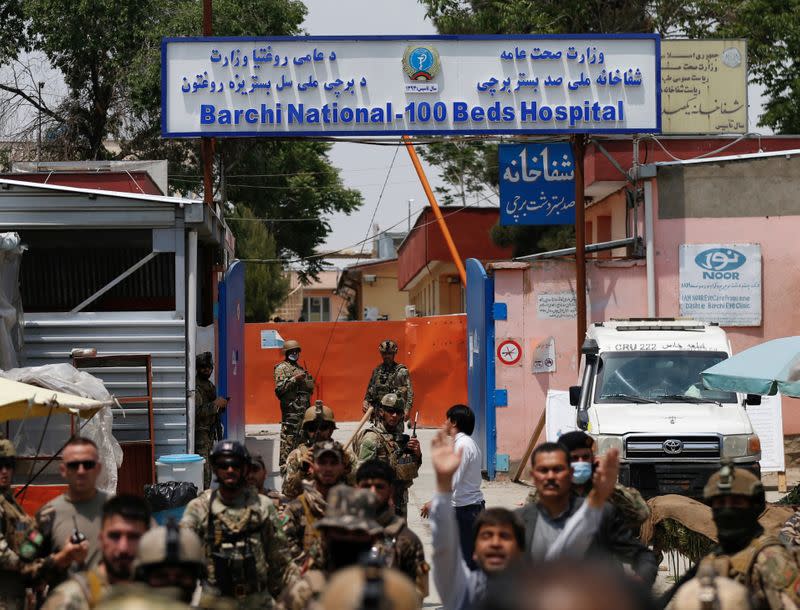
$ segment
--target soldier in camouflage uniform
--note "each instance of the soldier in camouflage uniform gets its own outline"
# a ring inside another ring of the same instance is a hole
[[[211,470],[209,462],[209,456],[214,443],[221,438],[222,432],[220,417],[220,412],[226,409],[228,402],[226,398],[218,397],[215,385],[211,380],[213,369],[213,360],[210,352],[205,352],[198,355],[196,359],[195,408],[195,452],[205,458],[204,471],[204,487],[208,489],[211,479]]]
[[[796,511],[783,525],[780,530],[779,537],[784,544],[791,546],[800,546],[800,511]]]
[[[338,485],[329,492],[327,507],[323,518],[316,522],[315,527],[322,531],[322,543],[325,555],[325,564],[321,568],[308,570],[303,577],[283,592],[280,601],[283,607],[289,610],[304,610],[318,607],[318,601],[328,579],[337,570],[354,565],[378,543],[383,530],[376,521],[377,499],[371,492],[355,489],[345,485]]]
[[[194,531],[202,539],[208,573],[202,587],[201,606],[212,607],[218,597],[228,598],[236,602],[238,608],[273,608],[275,597],[298,577],[298,571],[285,551],[287,544],[277,512],[271,500],[257,492],[246,480],[250,457],[243,444],[228,440],[218,442],[211,454],[212,469],[219,483],[219,489],[205,491],[189,503],[180,524]]]
[[[288,340],[284,343],[283,350],[286,358],[274,367],[275,393],[280,402],[281,414],[281,433],[279,461],[280,474],[284,477],[286,470],[286,461],[292,450],[296,448],[300,441],[300,428],[304,414],[310,405],[310,398],[314,388],[314,381],[310,373],[299,364],[299,356],[302,348],[297,341]]]
[[[43,538],[36,529],[33,519],[27,515],[14,498],[11,487],[16,461],[16,453],[13,444],[8,439],[1,439],[0,444],[0,610],[21,610],[24,606],[26,585],[31,585],[49,559],[36,559]]]
[[[405,519],[407,512],[408,490],[417,476],[422,459],[420,443],[417,438],[402,434],[399,427],[403,420],[404,408],[402,401],[396,395],[389,393],[382,398],[377,420],[357,438],[357,451],[359,466],[369,460],[376,459],[389,463],[396,475],[396,482],[394,488],[394,507],[397,514]]]
[[[105,502],[103,509],[102,523],[99,537],[102,554],[102,559],[99,565],[77,573],[53,589],[42,607],[42,610],[89,610],[97,606],[108,594],[113,586],[131,582],[133,577],[133,567],[140,540],[150,527],[151,513],[147,503],[142,497],[126,495],[118,495]]]
[[[772,610],[800,607],[800,570],[794,557],[778,538],[765,533],[757,519],[766,507],[764,488],[759,478],[747,471],[726,464],[716,473],[711,476],[704,489],[704,498],[711,507],[719,541],[719,545],[682,578],[667,595],[667,599],[672,597],[685,582],[695,577],[699,570],[711,567],[716,575],[735,580],[747,587],[755,608],[768,608]]]
[[[393,340],[385,340],[378,346],[383,362],[373,370],[366,392],[363,404],[363,412],[367,411],[371,405],[374,409],[373,422],[377,419],[376,412],[380,406],[381,400],[385,395],[391,393],[396,394],[404,403],[404,420],[407,421],[413,405],[413,392],[409,372],[405,365],[395,362],[398,346]]]
[[[265,461],[261,454],[251,454],[251,462],[247,477],[248,484],[254,487],[258,493],[267,497],[271,500],[280,514],[282,514],[287,498],[278,490],[265,488],[265,483],[268,473]]]
[[[284,531],[289,543],[290,554],[303,573],[309,569],[320,569],[324,564],[324,553],[321,543],[321,532],[315,527],[315,523],[324,517],[328,494],[331,488],[342,482],[345,474],[344,453],[342,446],[335,440],[318,441],[313,447],[313,458],[309,473],[311,480],[303,481],[301,494],[287,505],[284,513],[285,519]]]
[[[594,464],[595,456],[593,451],[594,443],[592,437],[581,431],[573,431],[564,434],[558,439],[558,443],[563,445],[569,450],[570,462],[574,470],[572,490],[578,495],[584,498],[591,490],[591,469],[577,464]],[[650,508],[637,489],[624,486],[617,481],[608,502],[615,507],[627,526],[638,536],[641,526],[650,516]],[[529,494],[527,499],[527,503],[537,503],[538,493],[535,487]]]
[[[380,546],[381,554],[386,560],[386,565],[399,570],[414,582],[420,605],[429,592],[429,566],[425,559],[423,546],[419,538],[408,526],[405,519],[396,515],[391,503],[395,479],[394,471],[388,464],[379,460],[370,460],[362,464],[356,473],[357,485],[360,489],[370,490],[376,495],[379,504],[377,520],[384,530]]]
[[[296,498],[302,491],[302,481],[306,477],[313,459],[311,449],[315,442],[332,439],[333,430],[337,429],[333,411],[317,399],[314,406],[307,409],[302,422],[302,442],[289,455],[287,459],[282,490],[283,495],[289,499]],[[347,484],[354,484],[356,458],[352,451],[348,449],[344,451],[345,476]]]

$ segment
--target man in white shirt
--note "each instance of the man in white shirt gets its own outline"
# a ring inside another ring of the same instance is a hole
[[[454,437],[455,450],[461,453],[461,463],[452,480],[453,493],[452,499],[457,521],[462,554],[469,568],[473,570],[477,567],[473,559],[474,543],[474,524],[477,517],[485,508],[484,497],[480,489],[482,480],[481,468],[482,464],[482,457],[480,449],[471,437],[475,426],[475,415],[467,405],[457,404],[447,410],[445,427],[449,435]]]

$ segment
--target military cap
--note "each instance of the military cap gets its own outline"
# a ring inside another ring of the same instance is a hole
[[[575,430],[562,434],[558,439],[558,443],[566,447],[569,452],[577,449],[592,448],[594,444],[593,438],[581,430]]]
[[[207,368],[213,367],[213,358],[211,352],[206,351],[201,353],[197,354],[196,359],[196,369]]]
[[[403,400],[394,393],[388,393],[383,396],[381,400],[381,406],[384,410],[395,411],[404,411],[404,405]]]
[[[6,439],[0,439],[0,458],[16,458],[16,453],[15,448],[13,444],[10,440]]]
[[[303,427],[307,423],[318,420],[332,422],[335,424],[335,419],[333,410],[329,407],[323,404],[322,400],[316,400],[314,405],[306,409],[302,423]]]
[[[327,440],[323,441],[315,442],[313,449],[313,458],[315,460],[324,455],[329,453],[337,456],[340,462],[344,462],[344,452],[342,446],[339,442],[331,440]]]
[[[390,339],[387,339],[380,343],[379,348],[379,353],[397,353],[398,349],[398,346],[396,342]]]
[[[320,529],[329,528],[339,528],[354,532],[363,532],[373,536],[380,534],[384,530],[377,521],[377,497],[370,491],[350,487],[342,484],[332,488],[329,493],[324,517],[315,523],[315,527]]]
[[[298,341],[294,340],[288,340],[284,342],[282,349],[284,353],[289,351],[296,350],[300,350],[301,346]]]
[[[764,497],[764,488],[760,479],[755,475],[745,469],[737,468],[730,464],[724,464],[721,469],[710,477],[704,488],[703,497],[708,501],[716,497],[731,495],[736,495],[750,497],[763,501]]]
[[[264,458],[260,453],[251,454],[250,460],[252,464],[256,464],[260,465],[261,469],[266,470],[266,466]]]
[[[392,608],[392,610],[414,610],[419,608],[418,597],[414,584],[404,573],[392,568],[373,568],[360,566],[350,566],[334,573],[323,593],[320,602],[323,610],[359,610],[363,608],[380,607]]]

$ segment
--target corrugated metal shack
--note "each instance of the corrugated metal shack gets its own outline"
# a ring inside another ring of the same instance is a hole
[[[156,456],[192,451],[195,327],[213,324],[217,272],[232,258],[233,239],[218,211],[196,200],[25,181],[24,175],[0,179],[0,232],[17,231],[28,248],[22,259],[20,282],[25,318],[24,366],[69,362],[73,348],[95,348],[98,355],[147,354],[152,355]],[[104,380],[110,392],[120,397],[146,394],[142,372],[120,367],[88,370]],[[119,441],[139,439],[148,432],[146,409],[136,406],[115,412],[114,433]],[[42,454],[52,453],[64,438],[47,438]]]

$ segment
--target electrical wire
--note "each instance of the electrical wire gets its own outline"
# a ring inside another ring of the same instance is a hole
[[[739,136],[730,142],[719,148],[690,158],[679,158],[670,152],[655,135],[649,135],[641,136],[642,139],[651,139],[671,158],[675,161],[682,162],[713,156],[733,146],[743,140],[753,136],[757,137],[759,140],[759,149],[761,149],[761,144],[760,142],[762,134],[755,132],[749,132]]]
[[[369,237],[369,233],[373,225],[374,220],[381,203],[386,187],[388,184],[391,173],[400,148],[397,147],[392,158],[385,180],[374,209],[367,230],[367,240]],[[317,379],[321,369],[338,322],[346,300],[341,298],[341,302],[327,341],[321,357],[319,363],[315,376]],[[355,265],[358,265],[361,259],[361,252],[359,252]]]

